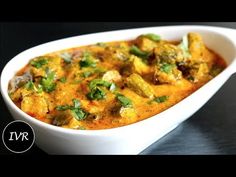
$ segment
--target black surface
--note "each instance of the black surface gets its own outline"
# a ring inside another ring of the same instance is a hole
[[[236,154],[236,97],[235,93],[236,83],[236,75],[233,75],[215,95],[200,110],[173,131],[146,149],[140,154],[197,154]],[[236,28],[236,23],[169,23],[150,23],[152,22],[144,23],[132,22],[120,23],[104,23],[98,22],[100,23],[0,23],[0,72],[6,63],[13,57],[20,52],[24,50],[42,43],[49,41],[82,34],[105,31],[130,28],[154,26],[171,25],[183,25],[187,24],[202,25],[209,25]],[[13,120],[1,97],[0,102],[0,115],[1,119],[0,124],[0,132],[11,121]],[[39,155],[46,154],[34,145],[26,154],[35,154]],[[3,145],[1,140],[0,149],[0,154],[12,154]]]

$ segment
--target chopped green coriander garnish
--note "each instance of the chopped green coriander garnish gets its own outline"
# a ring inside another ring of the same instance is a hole
[[[165,102],[168,98],[168,96],[159,96],[161,97],[157,97],[152,100],[156,102],[158,103],[162,103]]]
[[[148,52],[143,51],[138,48],[137,46],[133,45],[132,47],[131,45],[130,52],[130,53],[135,55],[143,59],[147,59],[150,55],[150,53]]]
[[[157,42],[161,40],[161,37],[158,35],[151,33],[150,33],[143,35],[143,36],[153,41]]]
[[[32,81],[28,81],[25,85],[25,88],[28,90],[33,90],[34,88],[34,83]]]
[[[161,97],[156,97],[148,102],[148,104],[152,104],[154,102],[158,103],[162,103],[168,100],[169,96],[159,96]]]
[[[90,80],[89,87],[90,91],[87,95],[87,97],[91,100],[100,100],[105,98],[105,91],[99,87],[105,87],[110,90],[113,91],[115,88],[115,84],[106,81],[101,79],[95,79],[91,81]]]
[[[104,80],[100,79],[96,79],[92,80],[89,84],[89,88],[92,89],[98,86],[103,86],[108,88],[113,84],[110,82],[108,82]]]
[[[55,76],[55,72],[51,71],[47,71],[49,72],[46,72],[46,77],[42,78],[41,80],[41,84],[44,91],[48,92],[48,93],[53,91],[54,89],[55,91],[56,83],[54,82]]]
[[[169,74],[172,70],[174,66],[173,64],[169,64],[165,63],[161,65],[160,70],[161,71],[166,73]]]
[[[82,73],[81,72],[81,76],[85,78],[86,78],[92,75],[94,72],[90,71],[86,71]]]
[[[60,111],[64,111],[70,109],[72,107],[68,105],[59,105],[61,106],[57,106],[56,109],[56,110]]]
[[[91,90],[87,95],[88,99],[93,100],[100,100],[105,98],[105,94],[106,95],[104,90],[98,87],[95,87],[92,89]]]
[[[63,77],[59,79],[60,82],[65,83],[66,81],[66,77]]]
[[[87,52],[84,52],[82,60],[80,60],[79,64],[81,68],[86,67],[96,67],[96,62],[95,62],[93,57],[92,57],[91,53]]]
[[[38,69],[42,67],[42,66],[47,64],[48,62],[48,60],[42,57],[39,57],[39,59],[33,60],[30,62],[31,65]]]
[[[74,118],[78,120],[79,121],[83,120],[87,117],[88,113],[82,109],[81,110],[81,106],[80,108],[81,104],[79,100],[75,99],[73,99],[72,102],[73,102],[73,106],[67,105],[61,105],[56,107],[56,110],[60,111],[71,110],[71,112]]]
[[[117,95],[116,93],[116,97],[119,101],[123,107],[132,107],[133,106],[132,103],[131,99],[128,98],[123,95],[118,93]]]
[[[25,88],[28,90],[33,90],[37,92],[38,93],[42,93],[43,90],[42,85],[38,84],[37,88],[34,83],[32,81],[28,81],[25,85]]]

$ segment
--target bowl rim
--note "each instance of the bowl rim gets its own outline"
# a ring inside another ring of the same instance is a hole
[[[0,90],[5,103],[8,107],[8,109],[12,109],[16,111],[16,113],[25,118],[27,122],[31,122],[38,125],[40,127],[50,129],[56,132],[60,132],[70,134],[90,135],[107,135],[107,133],[117,133],[121,130],[124,131],[129,129],[129,127],[133,127],[138,126],[142,123],[151,121],[154,118],[159,119],[159,121],[162,121],[165,114],[170,111],[172,107],[174,107],[192,95],[197,93],[198,91],[221,75],[225,73],[232,74],[228,68],[231,64],[227,66],[227,68],[214,78],[206,83],[200,88],[179,102],[175,104],[167,109],[155,115],[150,117],[131,124],[126,125],[118,127],[110,128],[106,129],[90,130],[80,130],[61,127],[49,124],[39,120],[23,112],[20,108],[16,106],[9,96],[7,90],[4,90],[3,86],[3,77],[6,70],[13,62],[20,55],[28,51],[40,47],[38,46],[50,45],[54,43],[79,37],[85,37],[91,35],[101,35],[104,33],[112,33],[129,31],[136,30],[144,30],[163,29],[163,30],[167,29],[184,30],[190,28],[193,30],[201,30],[219,35],[220,35],[228,40],[233,44],[236,49],[235,44],[232,39],[231,39],[226,35],[222,32],[216,30],[227,30],[231,28],[218,27],[205,25],[174,25],[172,26],[159,26],[151,27],[133,28],[117,30],[107,31],[74,36],[51,41],[32,47],[21,52],[9,60],[2,70],[0,78]],[[73,48],[73,46],[66,48]]]

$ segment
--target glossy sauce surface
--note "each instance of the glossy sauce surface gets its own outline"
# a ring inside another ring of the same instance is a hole
[[[50,124],[66,128],[81,129],[102,129],[118,127],[137,122],[157,114],[169,108],[189,95],[220,73],[226,66],[225,62],[216,52],[218,51],[212,51],[206,47],[200,35],[195,33],[189,33],[180,41],[166,41],[159,36],[154,34],[144,34],[131,41],[121,41],[106,43],[102,43],[63,50],[37,57],[31,60],[28,65],[19,71],[9,84],[9,95],[16,105],[25,112],[35,118]]]

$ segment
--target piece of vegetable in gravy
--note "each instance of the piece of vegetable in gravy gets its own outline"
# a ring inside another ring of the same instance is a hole
[[[167,41],[157,34],[149,33],[140,35],[135,39],[127,41],[103,42],[86,46],[76,47],[55,52],[32,58],[27,65],[18,72],[12,79],[9,84],[9,95],[13,102],[22,110],[34,118],[49,124],[61,127],[82,130],[92,130],[113,128],[128,125],[146,119],[159,113],[171,107],[192,93],[210,80],[218,75],[226,67],[226,63],[216,52],[209,49],[205,44],[201,34],[192,32],[184,35],[179,41]]]
[[[144,97],[153,98],[155,94],[153,88],[139,75],[135,73],[131,74],[127,79],[127,83],[128,87],[139,95]]]

